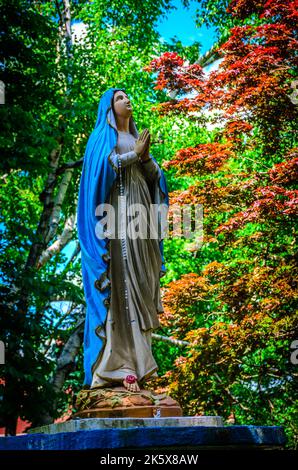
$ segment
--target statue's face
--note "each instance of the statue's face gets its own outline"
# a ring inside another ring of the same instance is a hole
[[[117,116],[126,118],[131,116],[132,114],[132,107],[129,99],[125,92],[121,91],[116,91],[114,94],[113,100],[113,104],[116,115]]]

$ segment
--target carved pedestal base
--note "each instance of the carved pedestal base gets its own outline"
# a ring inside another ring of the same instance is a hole
[[[152,391],[142,389],[138,392],[130,392],[124,387],[119,386],[111,388],[94,388],[80,391],[77,397],[76,404],[77,411],[71,418],[110,418],[121,417],[125,418],[129,417],[134,418],[171,417],[175,417],[182,416],[182,411],[177,401],[165,394],[156,394]]]

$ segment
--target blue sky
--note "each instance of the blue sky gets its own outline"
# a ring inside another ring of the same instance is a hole
[[[188,46],[197,40],[203,45],[199,53],[202,55],[209,50],[216,41],[215,28],[206,28],[205,26],[197,28],[195,24],[195,13],[199,6],[198,0],[191,0],[188,10],[183,6],[181,0],[172,0],[172,4],[178,9],[169,11],[166,19],[162,19],[157,22],[157,29],[161,36],[163,38],[168,41],[175,36],[177,36],[184,46]],[[79,38],[85,30],[85,25],[81,22],[74,21],[72,26],[74,34],[76,34]]]
[[[192,44],[195,41],[199,41],[202,45],[201,54],[203,54],[209,50],[216,40],[215,37],[215,32],[214,28],[208,29],[204,26],[198,29],[195,24],[195,13],[199,5],[197,1],[191,1],[189,9],[185,9],[182,4],[181,0],[174,0],[173,3],[177,8],[177,10],[173,10],[168,14],[168,18],[158,22],[158,30],[162,37],[169,40],[176,35],[183,45],[187,46]]]

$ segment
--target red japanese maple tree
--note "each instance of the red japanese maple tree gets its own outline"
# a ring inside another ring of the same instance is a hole
[[[197,271],[183,275],[179,280],[170,282],[164,289],[165,313],[162,318],[163,325],[173,337],[188,341],[189,345],[184,354],[177,359],[172,370],[165,374],[161,383],[180,401],[186,413],[213,413],[228,417],[232,413],[236,420],[254,423],[272,424],[285,423],[292,439],[297,441],[298,430],[293,425],[293,415],[298,414],[293,395],[295,377],[294,366],[289,362],[291,341],[298,338],[298,318],[294,306],[297,299],[297,265],[295,261],[296,231],[294,220],[297,215],[298,190],[296,186],[298,162],[297,125],[298,110],[295,92],[295,77],[297,73],[298,0],[231,0],[226,11],[235,25],[231,28],[229,38],[217,51],[222,59],[217,69],[207,75],[198,63],[190,64],[176,53],[168,52],[153,60],[145,70],[158,72],[155,88],[177,93],[175,97],[154,107],[161,115],[184,115],[192,119],[211,119],[219,128],[214,142],[198,142],[195,146],[181,149],[163,165],[165,169],[174,169],[178,175],[189,175],[197,177],[196,183],[183,191],[175,190],[170,195],[170,204],[204,204],[204,242],[201,251],[197,252]],[[285,405],[289,409],[287,417],[283,415]]]

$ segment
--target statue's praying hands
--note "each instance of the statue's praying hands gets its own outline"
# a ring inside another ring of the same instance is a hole
[[[134,150],[138,155],[141,162],[147,161],[151,158],[149,154],[150,142],[151,137],[148,129],[144,129],[146,130],[143,130],[136,142],[135,145]]]

